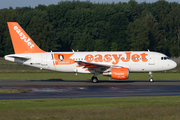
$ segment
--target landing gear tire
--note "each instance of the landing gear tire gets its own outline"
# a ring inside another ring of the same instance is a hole
[[[98,82],[98,78],[93,76],[91,79],[93,83],[97,83]]]
[[[149,81],[152,82],[154,81],[153,78],[150,78]]]
[[[149,81],[152,82],[154,81],[152,77],[152,72],[149,72]]]

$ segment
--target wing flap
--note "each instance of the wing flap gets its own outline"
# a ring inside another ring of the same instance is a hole
[[[79,64],[75,67],[91,68],[103,68],[101,67],[108,68],[123,68],[123,66],[113,65],[103,64],[97,63],[93,63],[82,61],[77,61],[75,62]]]
[[[104,67],[111,68],[118,67],[123,68],[123,66],[115,65],[111,65],[105,64],[95,63],[82,61],[77,61],[75,62],[79,64],[75,67],[88,66],[100,67]]]

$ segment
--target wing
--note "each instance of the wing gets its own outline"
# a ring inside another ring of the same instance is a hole
[[[85,71],[95,71],[93,70],[100,72],[104,72],[109,70],[109,68],[123,68],[123,66],[114,65],[102,64],[98,63],[94,63],[82,61],[77,61],[75,62],[79,65],[75,66],[78,67],[84,70]]]

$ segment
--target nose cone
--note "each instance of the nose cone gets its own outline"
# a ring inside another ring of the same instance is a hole
[[[177,65],[178,64],[174,61],[172,61],[170,65],[171,69],[174,69]]]

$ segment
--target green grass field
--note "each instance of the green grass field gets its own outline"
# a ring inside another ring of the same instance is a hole
[[[180,117],[180,96],[173,96],[171,97],[126,97],[104,98],[82,98],[74,99],[76,98],[62,99],[45,99],[11,100],[0,100],[0,120],[29,120],[33,119],[38,120],[114,120],[153,120],[178,120]]]
[[[2,72],[4,73],[0,73],[0,80],[91,80],[92,74],[79,74],[75,75],[75,73],[63,73],[55,72],[43,73],[45,72],[39,73],[9,73],[11,72],[6,73]],[[153,73],[153,76],[154,80],[180,80],[180,73]],[[149,80],[149,76],[148,73],[130,73],[129,77],[130,78],[126,80]],[[97,76],[99,80],[116,80],[109,77],[101,76],[103,75],[99,75]]]
[[[30,90],[21,90],[17,89],[19,90],[13,89],[0,89],[0,93],[25,93],[29,91]]]

